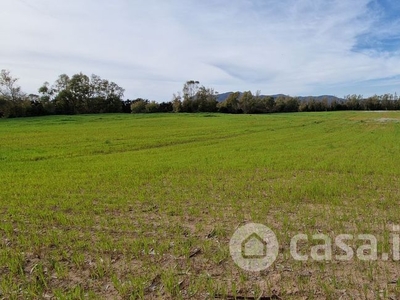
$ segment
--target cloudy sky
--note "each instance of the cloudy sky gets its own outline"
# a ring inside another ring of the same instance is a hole
[[[35,93],[44,81],[53,83],[62,72],[71,75],[82,72],[88,75],[93,73],[117,83],[125,89],[125,98],[133,99],[139,97],[160,101],[171,100],[172,94],[180,90],[185,80],[195,79],[221,93],[229,91],[261,90],[262,94],[283,93],[296,96],[329,94],[341,97],[352,93],[366,95],[400,92],[400,1],[393,0],[178,0],[0,0],[0,69],[9,69],[26,93]]]

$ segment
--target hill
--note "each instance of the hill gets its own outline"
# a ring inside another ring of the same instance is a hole
[[[341,98],[331,95],[321,95],[317,96],[298,96],[297,98],[300,100],[305,100],[311,98],[315,98],[313,99],[320,100],[327,99],[328,101],[328,103],[330,103],[335,100],[343,100],[343,98]],[[229,95],[233,93],[234,92],[226,92],[224,93],[218,94],[217,99],[218,102],[221,102],[225,100]],[[277,98],[281,96],[287,96],[289,95],[281,94],[276,94],[274,95],[261,95],[262,97],[267,96],[271,96],[275,98]]]

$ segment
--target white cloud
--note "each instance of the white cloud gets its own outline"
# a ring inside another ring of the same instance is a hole
[[[382,93],[394,88],[389,81],[387,85],[380,83],[376,85],[376,91],[371,91],[371,80],[395,76],[400,66],[400,59],[391,53],[371,49],[354,51],[361,35],[367,35],[373,38],[385,35],[384,26],[378,26],[383,12],[373,13],[368,0],[285,0],[277,1],[265,0],[163,1],[117,0],[113,1],[75,0],[64,1],[37,0],[33,3],[26,0],[15,0],[2,4],[0,15],[0,32],[3,44],[0,48],[0,68],[10,69],[15,76],[20,77],[20,83],[26,92],[35,92],[44,81],[52,82],[62,73],[73,74],[81,71],[88,74],[94,73],[116,82],[126,89],[125,97],[129,98],[144,97],[161,101],[170,100],[172,93],[180,89],[185,80],[194,79],[221,92],[233,90],[260,90],[264,93],[287,93],[293,95],[322,94],[335,94],[341,96],[354,86],[352,93]],[[389,26],[396,27],[397,22],[391,22]]]

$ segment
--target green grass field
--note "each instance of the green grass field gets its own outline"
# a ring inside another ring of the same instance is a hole
[[[391,225],[400,225],[400,112],[327,112],[262,115],[178,114],[60,116],[0,120],[0,299],[28,299],[47,298],[68,299],[198,299],[213,298],[232,299],[236,297],[284,299],[398,299],[400,295],[400,261],[362,261],[356,258],[350,261],[296,261],[289,255],[290,238],[300,233],[311,235],[321,233],[334,237],[340,234],[375,234],[379,242],[378,257],[392,249]],[[278,260],[263,272],[246,272],[235,265],[229,253],[229,240],[237,227],[250,222],[262,223],[274,230],[280,244]],[[302,253],[306,255],[314,242],[310,240],[309,244],[302,246]],[[340,249],[333,248],[333,253],[340,253]]]

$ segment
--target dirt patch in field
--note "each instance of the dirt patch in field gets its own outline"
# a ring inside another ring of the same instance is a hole
[[[394,118],[377,118],[379,119],[373,119],[377,122],[384,123],[394,122],[396,123],[400,122],[400,119]]]
[[[368,111],[364,111],[362,112],[369,113],[383,113],[398,112],[394,110],[366,110]]]

